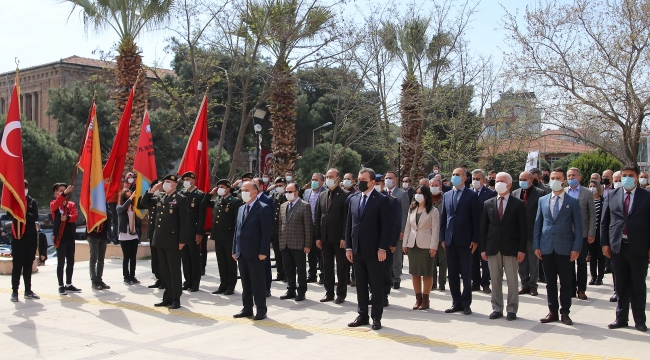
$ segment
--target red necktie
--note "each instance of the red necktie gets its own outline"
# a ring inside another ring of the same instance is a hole
[[[525,190],[523,191],[524,193],[523,200],[526,206],[528,201],[529,190]]]
[[[503,218],[503,201],[504,197],[500,197],[499,200],[500,200],[498,210],[498,212],[500,220],[504,219]]]
[[[629,211],[630,200],[630,196],[631,192],[627,190],[626,195],[624,202],[624,213],[627,218]],[[627,223],[626,223],[623,230],[623,233],[626,237],[627,235]]]

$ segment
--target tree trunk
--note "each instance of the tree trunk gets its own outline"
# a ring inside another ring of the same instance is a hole
[[[421,154],[423,150],[415,146],[417,144],[422,120],[420,112],[420,86],[414,75],[408,73],[402,84],[400,107],[401,115],[402,119],[401,136],[403,140],[401,147],[402,167],[401,174],[409,174],[414,180],[418,178],[412,177],[423,173],[422,165],[423,161]]]
[[[271,151],[274,157],[274,171],[273,176],[280,176],[288,171],[294,171],[295,163],[298,158],[295,135],[296,131],[295,124],[297,101],[295,93],[296,79],[290,71],[289,67],[284,59],[278,59],[278,62],[274,68],[272,79],[272,92],[269,101],[270,120],[272,125],[270,132],[272,136]]]

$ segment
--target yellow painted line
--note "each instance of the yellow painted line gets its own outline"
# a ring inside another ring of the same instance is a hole
[[[165,308],[159,308],[129,303],[112,302],[83,298],[75,296],[63,296],[52,294],[40,294],[41,298],[66,302],[93,305],[103,307],[119,308],[144,313],[158,313],[187,318],[195,318],[244,325],[251,325],[264,328],[274,328],[309,332],[313,334],[322,334],[355,338],[390,341],[405,344],[415,344],[434,347],[444,347],[490,353],[501,353],[542,358],[577,360],[604,360],[604,356],[523,348],[478,343],[460,342],[429,338],[415,335],[398,335],[372,331],[368,328],[331,328],[295,323],[284,323],[269,319],[261,321],[254,321],[246,318],[236,319],[230,316],[192,312],[188,312],[184,310],[172,310]],[[636,360],[629,358],[607,357],[606,360]],[[11,289],[0,288],[0,293],[11,293]]]

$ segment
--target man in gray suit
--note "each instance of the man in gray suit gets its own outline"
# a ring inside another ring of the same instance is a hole
[[[400,287],[401,278],[403,263],[403,256],[402,245],[404,230],[408,216],[409,205],[409,197],[407,192],[397,186],[399,180],[395,172],[391,171],[387,171],[384,178],[385,180],[386,193],[400,203],[402,213],[399,240],[397,243],[396,249],[393,253],[393,262],[391,270],[391,274],[393,282],[393,289],[399,289]]]
[[[567,173],[569,187],[565,188],[566,193],[570,196],[579,200],[582,218],[583,242],[580,255],[577,260],[577,273],[574,265],[572,263],[572,298],[575,294],[577,288],[577,297],[582,300],[588,300],[585,293],[587,284],[587,257],[589,245],[595,241],[596,229],[596,215],[593,194],[588,188],[580,186],[580,181],[582,181],[582,176],[579,168],[570,168]]]

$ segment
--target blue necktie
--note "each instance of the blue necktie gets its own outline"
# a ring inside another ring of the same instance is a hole
[[[247,216],[248,216],[249,210],[249,205],[245,205],[245,209],[243,218],[244,222]]]
[[[359,208],[359,215],[361,216],[363,213],[364,209],[366,205],[367,195],[363,195],[363,198]]]
[[[454,213],[457,209],[458,201],[459,194],[460,196],[460,191],[456,190],[454,190],[454,194],[453,201]]]
[[[556,195],[555,198],[555,202],[553,208],[553,212],[552,216],[555,221],[559,212],[559,196]]]

